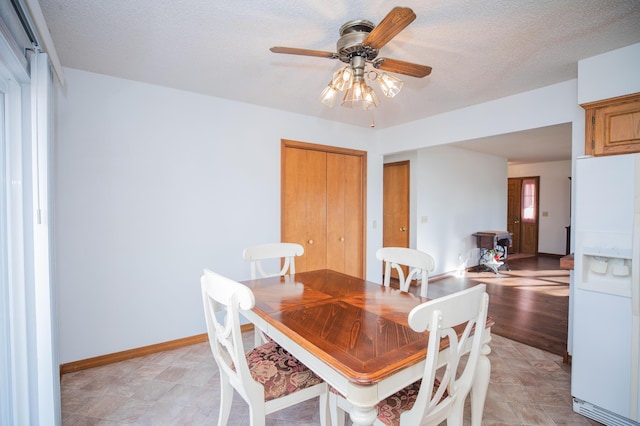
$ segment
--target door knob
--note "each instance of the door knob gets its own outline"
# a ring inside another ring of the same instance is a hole
[[[339,241],[340,240],[342,242],[346,239],[344,237],[340,237]]]
[[[406,228],[405,227],[401,227],[400,230],[402,232],[406,231]]]
[[[308,242],[308,244],[313,245],[314,242],[311,238]]]

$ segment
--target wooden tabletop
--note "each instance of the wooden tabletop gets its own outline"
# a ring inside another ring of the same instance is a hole
[[[338,371],[354,383],[365,385],[373,383],[425,358],[429,333],[416,333],[408,326],[407,319],[410,309],[427,300],[418,296],[329,270],[298,273],[289,277],[276,277],[243,282],[254,292],[256,303],[253,311],[270,325],[284,333],[305,349]]]

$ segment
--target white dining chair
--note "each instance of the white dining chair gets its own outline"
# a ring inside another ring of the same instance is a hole
[[[432,256],[424,252],[409,248],[395,247],[384,247],[377,250],[376,255],[377,259],[384,261],[384,279],[383,284],[388,287],[390,285],[391,273],[392,268],[397,270],[401,291],[408,292],[411,284],[411,280],[420,278],[421,282],[420,296],[427,298],[427,289],[429,272],[433,271],[435,267],[435,261]],[[405,278],[402,266],[408,266],[408,273]]]
[[[465,400],[473,385],[484,342],[489,298],[484,283],[471,288],[443,297],[426,302],[415,307],[408,316],[408,324],[416,332],[429,332],[427,355],[422,379],[387,397],[378,403],[378,412],[375,424],[391,426],[437,425],[446,419],[448,426],[462,425]],[[344,411],[349,412],[352,408],[350,403],[331,387],[329,395],[332,425],[340,426],[344,425]],[[440,348],[443,339],[448,339],[448,349],[446,353]],[[473,424],[480,424],[481,419],[472,419]],[[464,330],[460,338],[457,334],[456,329]],[[485,356],[482,362],[490,362]]]
[[[295,274],[295,257],[304,254],[304,248],[301,244],[281,242],[283,243],[270,243],[251,246],[244,249],[243,254],[243,258],[251,263],[251,279],[255,279],[259,277],[283,276],[287,274]],[[277,272],[266,272],[264,268],[263,262],[276,259],[282,260]]]
[[[243,259],[250,262],[251,274],[251,279],[290,275],[295,274],[295,257],[300,256],[304,253],[304,249],[302,245],[294,243],[279,242],[281,243],[269,243],[256,245],[245,248],[243,252]],[[254,343],[256,347],[267,340],[261,330],[254,326]],[[272,261],[270,272],[266,272],[264,263]],[[280,266],[275,266],[278,261]],[[277,269],[277,272],[272,272]]]
[[[206,269],[201,279],[202,296],[209,341],[212,353],[220,372],[220,384],[221,388],[219,425],[227,425],[230,413],[234,390],[246,401],[250,409],[250,422],[252,426],[264,425],[266,415],[315,397],[319,397],[321,425],[325,425],[328,413],[326,383],[274,341],[270,341],[245,353],[241,332],[239,315],[244,310],[251,310],[255,303],[253,292],[246,286]]]

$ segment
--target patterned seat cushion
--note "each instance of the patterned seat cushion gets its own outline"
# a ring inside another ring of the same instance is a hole
[[[400,416],[404,411],[408,411],[414,406],[419,390],[420,390],[421,380],[419,380],[388,397],[384,400],[378,403],[378,420],[389,426],[396,426],[400,424]],[[432,395],[437,391],[440,383],[436,378],[433,390]],[[447,398],[447,392],[445,391],[442,399]]]
[[[400,416],[404,411],[408,411],[414,406],[421,384],[421,380],[419,380],[381,401],[377,404],[378,413],[377,417],[379,421],[389,426],[400,426]],[[435,378],[432,395],[436,393],[441,383]],[[330,392],[345,398],[340,392],[331,386],[328,386]],[[446,389],[440,401],[445,399],[448,395]]]
[[[265,396],[265,401],[276,399],[323,382],[323,381],[303,364],[283,348],[270,339],[268,342],[253,349],[246,354],[248,366],[253,379],[264,386]]]

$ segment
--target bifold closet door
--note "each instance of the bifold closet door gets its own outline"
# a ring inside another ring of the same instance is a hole
[[[349,275],[361,277],[363,257],[362,248],[362,182],[360,176],[362,168],[360,157],[352,155],[327,153],[327,268],[345,273]]]
[[[305,254],[296,260],[296,271],[301,272],[328,268],[364,279],[364,224],[366,152],[288,141],[283,141],[282,154],[282,196],[281,227],[282,241],[302,244],[305,250]]]
[[[326,268],[327,193],[326,189],[327,179],[326,167],[327,161],[327,153],[319,151],[286,147],[283,175],[283,199],[281,217],[282,217],[283,241],[301,244],[305,249],[304,255],[296,259],[296,271],[301,272]]]

